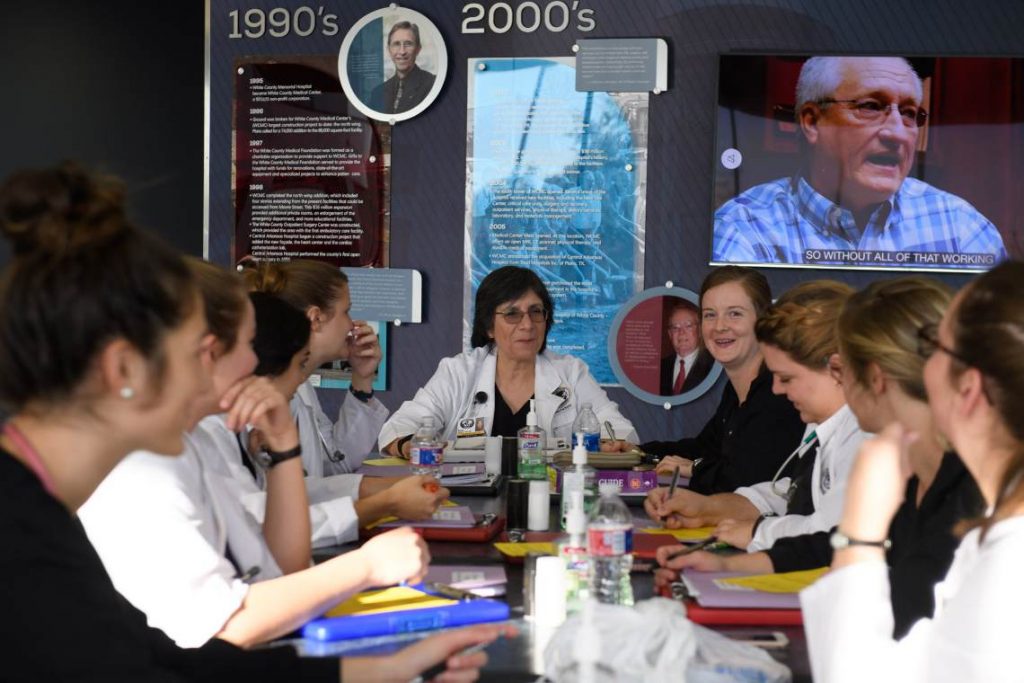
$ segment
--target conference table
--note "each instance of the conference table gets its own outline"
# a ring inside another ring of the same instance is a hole
[[[488,647],[489,662],[481,673],[481,681],[536,681],[543,672],[543,651],[549,635],[534,628],[532,622],[523,618],[523,564],[508,564],[492,542],[474,543],[429,541],[428,545],[434,565],[485,565],[504,564],[508,580],[505,598],[511,609],[513,621],[520,631],[519,637],[499,640]],[[715,626],[715,630],[734,637],[744,637],[754,634],[781,632],[789,641],[784,648],[767,650],[776,660],[791,668],[794,683],[811,682],[805,637],[802,628],[790,626],[722,627]],[[503,494],[495,496],[468,496],[453,494],[453,500],[472,509],[475,514],[492,513],[505,514],[505,498]],[[635,571],[631,576],[635,600],[639,601],[655,596],[652,572]],[[321,561],[357,547],[353,544],[314,549],[314,561]],[[558,531],[559,507],[552,502],[550,531]],[[307,653],[332,654],[332,649],[306,651]],[[631,507],[634,516],[643,516],[643,508]],[[373,651],[388,651],[386,646]]]

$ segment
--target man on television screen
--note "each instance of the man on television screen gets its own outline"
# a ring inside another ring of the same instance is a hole
[[[415,62],[422,48],[418,24],[405,21],[394,23],[388,34],[388,52],[395,68],[395,74],[373,90],[371,96],[374,108],[378,111],[395,114],[406,112],[420,103],[433,87],[435,75],[422,69]]]
[[[661,360],[659,395],[665,396],[675,395],[688,392],[702,382],[710,370],[714,361],[709,352],[699,343],[700,329],[697,306],[685,299],[678,299],[671,310],[668,322],[667,330],[674,352]]]
[[[987,268],[1006,257],[1003,241],[995,226],[965,200],[909,176],[919,135],[927,119],[920,79],[906,59],[895,57],[826,57],[809,58],[801,68],[796,91],[796,112],[803,152],[801,168],[796,175],[755,186],[722,205],[715,214],[712,260],[717,262],[778,263],[947,268]]]

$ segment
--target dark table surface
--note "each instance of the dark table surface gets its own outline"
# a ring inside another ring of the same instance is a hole
[[[505,568],[508,579],[506,599],[512,611],[512,616],[520,631],[520,637],[512,639],[502,639],[488,647],[489,661],[480,678],[486,681],[534,681],[543,672],[543,648],[546,644],[544,637],[533,629],[531,622],[523,619],[523,565],[505,563]],[[792,669],[794,683],[811,682],[805,636],[801,627],[714,627],[718,632],[735,637],[776,632],[784,634],[789,642],[786,648],[767,650],[775,659]],[[428,543],[433,565],[484,565],[504,563],[502,555],[489,543],[432,542]],[[489,512],[504,513],[504,500],[502,496],[484,497],[455,495],[454,499],[461,504],[467,505],[477,514]],[[654,596],[653,575],[649,572],[633,572],[632,579],[635,600],[640,601]],[[351,545],[321,548],[314,551],[314,559],[320,561],[352,549]],[[553,503],[551,514],[551,530],[558,530],[559,508]],[[305,650],[312,654],[337,654],[338,650],[329,647],[321,651]],[[643,515],[642,509],[632,508],[634,515]]]

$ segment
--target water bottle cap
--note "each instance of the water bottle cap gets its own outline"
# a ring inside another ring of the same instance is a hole
[[[599,481],[599,493],[602,495],[616,495],[621,491],[618,482],[612,481]]]

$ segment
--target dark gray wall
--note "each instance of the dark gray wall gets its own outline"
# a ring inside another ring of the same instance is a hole
[[[128,180],[136,217],[190,253],[200,253],[202,241],[203,7],[199,0],[57,2],[53,0],[7,0],[0,3],[0,74],[4,89],[0,177],[15,168],[75,158],[122,175]],[[667,38],[671,53],[671,89],[651,102],[646,283],[650,287],[670,280],[695,290],[707,270],[716,68],[720,52],[878,52],[903,54],[1024,55],[1024,0],[791,0],[731,2],[684,0],[582,0],[581,5],[597,8],[597,29],[589,37],[654,35]],[[443,95],[423,116],[396,127],[393,144],[392,265],[419,268],[426,277],[426,324],[394,329],[390,353],[392,389],[381,397],[392,409],[430,377],[440,357],[458,352],[460,346],[467,56],[566,55],[577,33],[460,36],[462,2],[455,0],[407,0],[402,4],[429,15],[448,39],[450,71]],[[711,414],[719,391],[671,413],[636,401],[619,389],[610,391],[647,439],[693,434]],[[324,5],[339,15],[342,31],[364,13],[386,5],[378,0],[338,0]],[[775,292],[815,275],[802,271],[768,270]],[[835,277],[859,286],[878,276],[870,273],[839,273]],[[285,46],[251,42],[239,49],[268,54]],[[244,7],[283,4],[265,0],[251,0]],[[966,278],[948,275],[947,281],[960,285]],[[331,52],[327,46],[310,46],[312,52]]]

